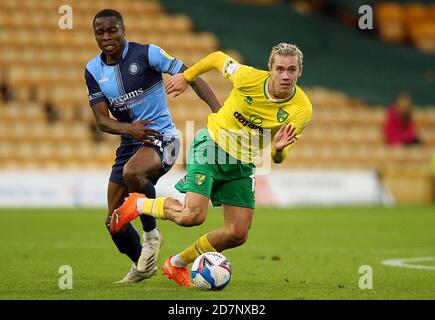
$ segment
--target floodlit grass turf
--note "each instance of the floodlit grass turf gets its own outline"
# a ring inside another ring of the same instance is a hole
[[[122,278],[130,268],[129,259],[117,252],[104,227],[105,210],[85,209],[70,210],[62,209],[46,209],[0,210],[0,299],[175,299],[404,299],[435,299],[435,270],[423,270],[383,266],[380,261],[397,258],[435,257],[435,208],[431,206],[390,208],[327,208],[257,209],[248,242],[241,247],[224,252],[233,266],[233,277],[229,285],[221,292],[205,292],[195,289],[176,287],[174,283],[165,280],[160,271],[166,257],[175,253],[189,245],[207,231],[221,226],[223,219],[219,209],[211,209],[207,222],[202,227],[182,228],[166,221],[158,223],[165,238],[159,262],[159,275],[142,283],[130,285],[117,285],[112,283]],[[61,265],[70,265],[73,269],[73,290],[60,290],[58,286],[59,275],[58,270]],[[358,270],[361,265],[370,265],[373,269],[373,290],[361,290],[358,286],[360,276]],[[423,264],[435,266],[434,261]]]

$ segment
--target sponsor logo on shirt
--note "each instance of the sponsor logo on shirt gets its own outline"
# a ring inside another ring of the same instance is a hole
[[[108,97],[109,101],[112,106],[121,105],[122,105],[132,99],[137,97],[143,93],[145,93],[144,92],[142,88],[138,88],[140,89],[135,90],[120,96],[116,97]]]
[[[262,124],[263,120],[260,116],[256,115],[251,115],[249,119],[249,120],[243,117],[239,112],[235,111],[233,115],[237,121],[238,120],[243,125],[255,130],[259,130],[260,133],[263,133],[263,128],[259,126]]]

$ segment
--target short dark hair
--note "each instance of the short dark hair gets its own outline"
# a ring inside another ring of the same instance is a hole
[[[96,14],[93,20],[93,25],[95,24],[95,20],[98,18],[107,17],[114,17],[118,20],[117,21],[121,23],[121,26],[125,25],[124,24],[122,15],[117,11],[113,9],[103,9]]]

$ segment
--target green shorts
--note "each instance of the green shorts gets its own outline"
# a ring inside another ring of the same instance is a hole
[[[244,163],[232,157],[216,144],[209,134],[207,129],[201,129],[194,139],[189,151],[187,167],[187,175],[176,184],[176,189],[183,193],[192,192],[204,195],[211,199],[213,206],[219,206],[223,204],[242,207],[255,208],[255,165],[251,163]]]

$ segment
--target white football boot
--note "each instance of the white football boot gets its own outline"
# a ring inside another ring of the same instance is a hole
[[[156,237],[146,237],[144,232],[144,241],[142,249],[140,258],[139,258],[137,266],[137,270],[145,274],[147,278],[151,278],[152,276],[156,275],[157,271],[157,266],[159,251],[163,243],[163,237],[159,229],[157,229],[159,235]]]
[[[124,278],[119,281],[115,282],[116,283],[136,283],[144,280],[149,278],[150,277],[146,274],[142,272],[139,272],[137,268],[135,263],[132,263],[132,266],[130,271]]]

